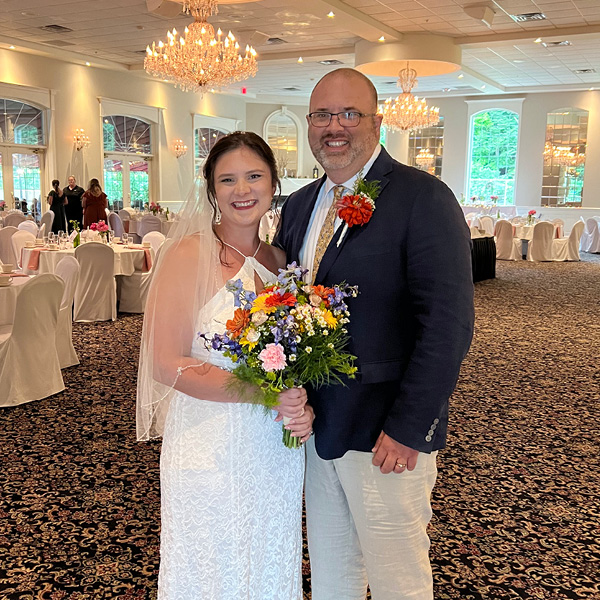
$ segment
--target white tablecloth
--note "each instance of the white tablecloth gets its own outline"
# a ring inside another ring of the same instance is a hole
[[[513,226],[513,236],[523,240],[528,240],[528,241],[532,239],[534,226],[532,225],[523,225],[521,226]],[[554,224],[555,229],[554,236],[556,238],[561,238],[563,235],[563,230],[562,225],[558,224]]]
[[[129,220],[128,233],[131,234],[137,234],[138,228],[141,222],[141,219],[132,218]],[[165,236],[169,234],[170,229],[174,222],[170,221],[163,220],[161,223],[161,231]]]
[[[123,275],[130,276],[136,271],[143,271],[144,265],[144,249],[128,248],[124,246],[112,244],[111,246],[114,251],[114,275]],[[66,256],[74,256],[75,251],[73,248],[64,250],[50,251],[41,251],[39,259],[39,270],[29,270],[28,266],[32,250],[31,248],[23,248],[23,271],[29,275],[48,273],[55,273],[56,265]]]
[[[0,286],[0,326],[9,325],[13,323],[14,316],[18,295],[22,289],[22,286],[30,280],[30,277],[14,277],[11,285],[7,286]]]

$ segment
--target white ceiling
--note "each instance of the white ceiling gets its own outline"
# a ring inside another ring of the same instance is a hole
[[[294,0],[260,0],[255,2],[219,4],[219,14],[209,19],[214,25],[232,31],[244,43],[252,38],[260,59],[258,76],[234,88],[247,87],[248,97],[263,100],[282,97],[304,101],[317,79],[334,67],[318,64],[321,59],[337,59],[347,66],[354,66],[354,44],[383,34],[388,40],[403,33],[432,33],[450,36],[462,49],[462,70],[448,75],[420,78],[416,93],[434,96],[600,88],[600,0]],[[0,47],[15,46],[15,50],[49,55],[77,62],[89,61],[95,66],[141,73],[146,44],[165,38],[167,29],[181,29],[192,20],[190,16],[181,14],[171,19],[149,12],[145,0],[0,0]],[[467,14],[464,7],[487,4],[495,13],[491,27]],[[373,79],[381,95],[398,94],[394,77]],[[510,15],[543,11],[547,20],[518,23]],[[571,46],[548,48],[534,41],[538,36],[545,42],[568,40]],[[69,33],[46,32],[40,27],[58,25],[72,29]],[[264,43],[266,37],[282,39],[284,43],[275,45]],[[592,74],[575,74],[579,69],[596,69]],[[326,17],[330,9],[337,15],[333,18]],[[167,9],[173,0],[164,0]],[[304,63],[296,62],[301,55]]]

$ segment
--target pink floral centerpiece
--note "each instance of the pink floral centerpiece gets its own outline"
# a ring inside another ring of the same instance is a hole
[[[149,209],[155,216],[159,213],[163,213],[163,210],[159,203],[152,202],[151,201],[149,205]]]
[[[103,240],[103,241],[107,241],[108,232],[110,227],[102,219],[96,223],[92,223],[89,229],[92,231],[98,232]]]
[[[6,205],[5,201],[0,201],[0,211],[4,211],[6,206]]]
[[[527,219],[527,224],[529,225],[533,225],[535,220],[536,210],[531,210],[528,212]]]

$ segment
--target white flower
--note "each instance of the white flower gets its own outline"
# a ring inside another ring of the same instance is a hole
[[[308,346],[305,349],[306,353],[309,354],[312,352],[312,347]]]
[[[255,329],[251,327],[247,329],[245,336],[248,341],[249,342],[253,343],[258,341],[260,337],[260,332]]]
[[[331,349],[335,348],[334,347],[333,343],[328,343],[327,347],[328,346]]]
[[[267,315],[264,311],[260,310],[252,314],[251,320],[253,324],[259,326],[266,322],[268,320],[268,316]]]
[[[295,354],[291,354],[289,357],[289,361],[291,362],[295,362],[297,357],[296,356]]]

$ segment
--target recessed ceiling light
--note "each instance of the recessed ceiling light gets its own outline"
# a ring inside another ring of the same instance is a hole
[[[526,61],[520,59],[516,59],[511,62],[516,63],[522,63]]]
[[[460,79],[464,78],[464,73],[463,75],[462,73],[458,75],[459,80]]]
[[[335,13],[334,15],[333,11],[330,11],[327,15],[327,17],[332,18],[336,17],[335,16]]]
[[[596,88],[593,87],[589,88],[589,91],[594,91],[595,89]]]
[[[319,63],[328,66],[344,64],[342,62],[336,59],[329,59],[325,60],[319,61]]]
[[[588,68],[586,69],[580,69],[574,70],[572,71],[576,74],[591,74],[596,73],[596,70],[592,68]]]
[[[481,88],[481,89],[485,89],[486,87],[486,85],[482,85]]]
[[[385,37],[382,35],[378,40],[379,42],[383,42],[385,41]]]
[[[542,38],[539,38],[539,37],[533,41],[535,42],[533,43],[540,43],[542,42]]]
[[[302,57],[299,57],[297,61],[299,63],[303,63],[303,61]]]
[[[451,88],[447,87],[442,89],[443,92],[447,92],[451,91]]]
[[[565,40],[560,41],[542,42],[542,45],[547,48],[552,47],[570,46],[572,42]]]
[[[86,61],[85,65],[89,67],[90,65],[91,67],[91,63]]]
[[[541,12],[534,12],[532,13],[524,13],[515,15],[511,15],[511,17],[514,21],[519,22],[535,21],[540,20],[545,20],[546,18],[545,14]]]
[[[12,44],[9,48],[9,49],[14,50],[15,48],[14,44],[13,46]]]

